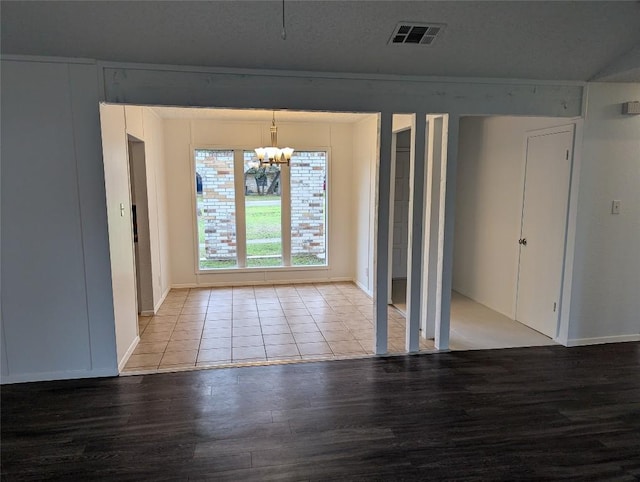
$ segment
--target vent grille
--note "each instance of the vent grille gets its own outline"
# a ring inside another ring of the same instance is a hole
[[[444,24],[429,24],[410,22],[400,22],[395,28],[393,33],[390,38],[388,44],[409,44],[432,45],[445,26]]]

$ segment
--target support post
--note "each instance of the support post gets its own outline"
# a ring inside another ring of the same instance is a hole
[[[409,231],[407,293],[406,328],[406,349],[408,353],[419,351],[419,338],[422,291],[423,253],[423,237],[424,229],[423,224],[425,205],[425,161],[426,113],[419,112],[414,115],[411,134],[410,175],[409,218]]]
[[[438,308],[438,290],[439,274],[438,270],[439,260],[441,177],[442,133],[444,121],[443,116],[429,115],[428,120],[427,174],[426,205],[424,218],[425,236],[423,280],[422,335],[426,338],[435,338],[435,331]]]
[[[442,172],[447,174],[443,177],[442,188],[444,192],[441,198],[444,202],[442,222],[443,230],[440,304],[440,315],[437,320],[435,345],[438,350],[449,350],[451,299],[453,264],[454,233],[455,225],[455,207],[458,141],[459,137],[459,116],[453,114],[449,119],[448,128],[443,129],[443,146],[446,150],[443,154]]]
[[[377,174],[375,238],[374,277],[374,350],[376,354],[387,354],[388,330],[388,307],[387,303],[388,289],[388,273],[390,204],[392,139],[392,113],[383,111],[380,116],[379,133],[379,158]]]

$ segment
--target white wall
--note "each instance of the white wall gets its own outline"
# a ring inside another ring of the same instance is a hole
[[[329,151],[329,169],[327,183],[329,195],[328,220],[328,242],[329,264],[328,268],[315,268],[251,269],[220,273],[196,273],[196,243],[192,149],[198,147],[247,148],[268,144],[270,123],[225,121],[201,119],[165,119],[164,127],[167,177],[172,181],[168,184],[168,221],[170,232],[172,285],[177,287],[237,283],[268,283],[295,280],[353,280],[355,250],[352,238],[352,211],[347,208],[352,203],[352,125],[345,123],[278,123],[279,143],[293,146],[299,150],[325,149]]]
[[[378,149],[378,115],[373,115],[356,123],[353,129],[353,175],[354,183],[352,188],[353,192],[353,227],[356,250],[354,258],[355,262],[355,282],[370,295],[373,295],[374,263],[374,238],[375,228],[374,224],[375,208],[375,190]]]
[[[639,339],[640,327],[640,116],[621,115],[621,106],[623,102],[640,100],[640,84],[593,83],[588,85],[588,104],[584,126],[578,207],[569,338],[571,343],[587,343],[593,341],[614,341],[624,339]],[[621,213],[617,215],[611,214],[611,203],[613,199],[622,201]]]
[[[170,272],[168,267],[169,247],[166,241],[168,226],[166,211],[166,196],[164,150],[162,121],[147,107],[102,104],[100,108],[106,196],[109,231],[109,241],[118,364],[122,367],[139,341],[138,336],[135,266],[132,230],[129,165],[127,135],[131,135],[144,142],[145,172],[147,189],[148,225],[153,298],[152,303],[157,309],[170,288]],[[121,203],[124,207],[121,213]]]
[[[168,187],[170,179],[167,173],[167,164],[165,159],[164,124],[162,120],[147,107],[143,111],[145,130],[145,138],[146,158],[153,160],[150,164],[152,171],[151,177],[155,179],[150,191],[149,204],[151,212],[155,211],[157,215],[150,223],[150,229],[152,233],[157,231],[157,237],[151,236],[151,253],[157,253],[157,258],[152,255],[152,262],[158,265],[153,271],[155,276],[154,289],[155,310],[157,311],[171,288],[170,235]]]
[[[167,187],[166,166],[164,156],[164,130],[163,121],[151,108],[138,106],[125,106],[127,133],[144,142],[146,175],[147,195],[149,219],[149,235],[154,308],[157,310],[170,289],[170,259]]]
[[[392,118],[392,132],[396,133],[404,130],[411,129],[413,124],[414,114],[394,114]]]
[[[100,104],[100,109],[107,211],[113,298],[118,364],[122,367],[139,341],[138,333],[134,255],[131,206],[127,139],[124,107],[120,106]]]
[[[1,101],[1,203],[2,365],[2,383],[35,380],[113,375],[117,373],[104,192],[104,175],[101,164],[97,77],[96,66],[88,63],[28,62],[2,60]]]
[[[526,133],[533,130],[568,124],[569,120],[550,118],[514,117],[462,117],[460,123],[454,252],[453,289],[511,318],[515,317],[514,306],[516,291],[519,240],[522,209]]]
[[[490,115],[580,115],[583,87],[578,84],[496,81],[413,79],[331,75],[290,72],[271,73],[263,71],[237,73],[220,69],[159,68],[111,63],[107,65],[90,61],[16,57],[2,61],[2,319],[3,355],[2,382],[116,374],[115,336],[104,184],[104,170],[101,156],[98,100],[153,105],[185,105],[217,107],[380,112],[442,112]],[[57,223],[43,219],[38,234],[48,230],[48,236],[36,245],[31,220],[45,218],[35,207],[35,200],[44,202]],[[31,166],[42,166],[44,175],[33,193],[29,190],[25,180]],[[370,219],[367,234],[372,254],[374,227]],[[365,256],[369,276],[366,284],[372,287],[373,267]],[[177,182],[167,171],[166,185]],[[367,159],[374,160],[378,155],[375,147]],[[33,302],[33,294],[42,292],[37,304]],[[35,153],[48,162],[33,161]],[[452,199],[447,198],[447,210],[453,209]],[[449,260],[445,255],[444,270],[449,271]],[[352,234],[355,228],[347,226],[344,230]],[[449,165],[456,166],[452,155]],[[385,152],[381,161],[388,162]]]

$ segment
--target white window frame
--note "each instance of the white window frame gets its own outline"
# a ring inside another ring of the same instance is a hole
[[[246,230],[245,195],[238,196],[238,189],[242,188],[240,192],[244,193],[244,151],[253,151],[255,147],[202,144],[192,145],[190,147],[191,176],[192,230],[194,234],[194,274],[199,275],[206,275],[230,273],[251,272],[328,271],[330,267],[330,228],[331,184],[331,148],[326,146],[316,147],[303,146],[296,148],[296,152],[325,152],[326,156],[325,213],[325,265],[309,265],[291,266],[291,206],[290,167],[282,166],[282,177],[288,187],[283,190],[281,199],[282,207],[282,227],[283,265],[270,267],[246,267]],[[198,150],[234,151],[234,188],[235,186],[237,266],[232,268],[206,269],[201,269],[199,256],[200,246],[197,212],[196,162],[194,153]]]

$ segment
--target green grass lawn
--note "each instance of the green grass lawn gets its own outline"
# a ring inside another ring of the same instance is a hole
[[[249,195],[245,196],[245,199],[247,204],[258,201],[273,201],[280,200],[282,196],[276,195],[257,195],[253,194],[255,195]]]
[[[254,205],[247,201],[245,212],[246,216],[246,221],[247,241],[266,238],[281,238],[281,205],[271,206],[266,206]]]
[[[281,217],[281,205],[261,205],[260,201],[280,201],[280,196],[274,195],[256,196],[245,196],[246,233],[247,237],[247,267],[266,267],[282,265]],[[206,254],[204,247],[200,247],[200,269],[209,269],[233,268],[237,265],[236,260],[205,260]],[[325,265],[325,260],[313,255],[292,255],[292,266],[313,265]],[[205,240],[205,223],[203,217],[198,217],[198,232],[199,240]],[[259,243],[252,243],[252,241],[263,239],[275,240],[271,242]],[[198,196],[198,201],[201,201],[201,196]]]
[[[236,259],[230,260],[206,260],[200,259],[200,269],[214,269],[233,268],[237,266]]]
[[[311,265],[319,265],[321,266],[326,264],[325,260],[321,259],[314,255],[308,254],[303,255],[292,255],[292,266]]]
[[[248,239],[247,244],[247,256],[259,256],[282,255],[282,245],[280,242],[276,242],[253,244]]]

